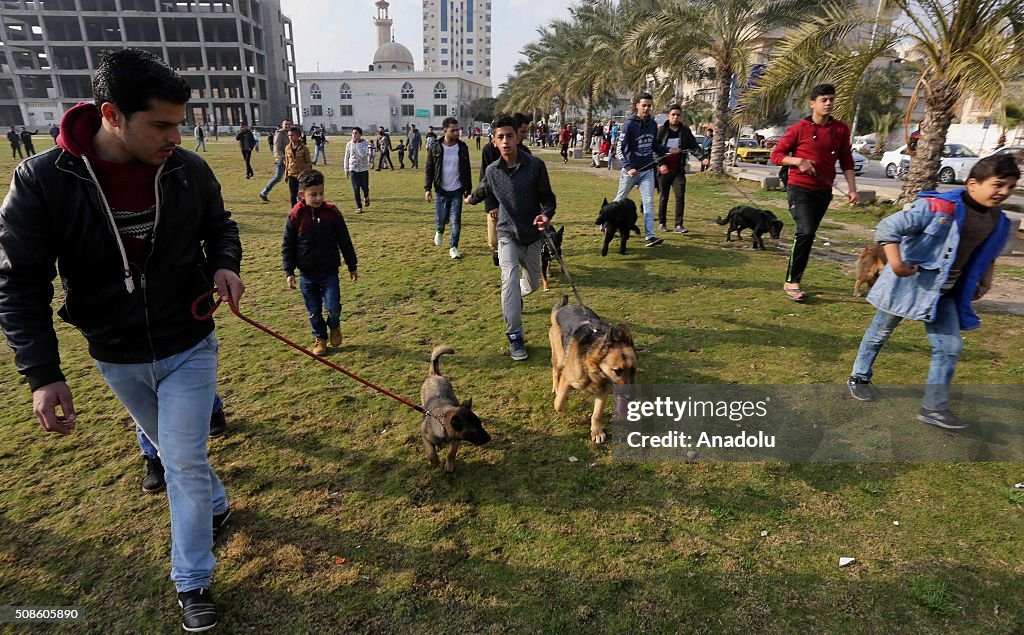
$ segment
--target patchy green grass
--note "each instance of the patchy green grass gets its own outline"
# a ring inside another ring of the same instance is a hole
[[[432,244],[432,208],[422,201],[422,171],[371,173],[372,208],[347,218],[360,259],[359,282],[342,281],[344,346],[331,359],[405,397],[416,399],[431,347],[443,341],[458,351],[442,363],[462,398],[470,397],[495,440],[485,448],[464,447],[454,476],[427,468],[419,436],[419,416],[269,338],[222,310],[217,316],[221,350],[220,392],[225,398],[230,432],[210,444],[211,459],[226,485],[236,515],[220,546],[216,585],[224,632],[778,632],[1020,632],[1024,627],[1024,567],[1020,559],[1022,499],[1010,490],[1023,476],[1019,464],[620,464],[588,440],[589,403],[576,394],[562,416],[552,412],[547,336],[550,306],[568,287],[556,273],[551,294],[526,297],[524,319],[532,357],[520,365],[505,357],[498,270],[490,263],[481,208],[465,208],[460,262]],[[601,315],[631,325],[640,349],[640,381],[647,383],[841,383],[874,310],[852,292],[847,264],[813,258],[804,281],[813,299],[796,305],[781,294],[787,245],[755,253],[748,242],[727,244],[714,218],[742,200],[784,208],[784,196],[696,175],[688,183],[686,236],[669,236],[661,248],[647,249],[635,238],[626,256],[599,257],[600,234],[593,223],[601,197],[615,195],[615,175],[551,165],[568,264],[585,300]],[[79,409],[78,430],[68,438],[44,434],[32,419],[30,395],[5,349],[0,362],[0,605],[82,605],[88,618],[74,632],[172,632],[179,616],[168,575],[169,525],[164,497],[140,494],[142,468],[129,418],[95,372],[78,332],[58,323],[63,362]],[[311,341],[299,292],[286,290],[279,260],[287,187],[278,185],[265,205],[256,196],[271,171],[269,154],[256,155],[257,179],[246,181],[235,144],[210,142],[207,157],[222,181],[226,202],[242,228],[246,314],[303,343]],[[1023,384],[1020,318],[986,313],[982,330],[966,333],[957,382]],[[920,383],[926,376],[930,348],[919,323],[899,328],[875,367],[881,383]],[[329,145],[328,196],[348,212],[353,207],[339,166],[343,142]],[[876,212],[838,208],[827,221],[870,228]],[[854,556],[856,564],[839,569],[839,556]]]

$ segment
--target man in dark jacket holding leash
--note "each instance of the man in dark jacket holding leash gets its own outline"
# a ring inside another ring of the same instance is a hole
[[[137,48],[107,53],[96,70],[93,104],[80,104],[64,115],[57,147],[25,161],[15,171],[10,190],[0,209],[0,324],[15,354],[15,363],[33,391],[34,414],[46,431],[67,435],[75,431],[76,419],[72,395],[61,370],[57,339],[51,318],[52,280],[59,271],[65,300],[59,316],[82,332],[101,375],[159,451],[165,470],[171,521],[171,570],[186,631],[203,631],[217,624],[217,613],[209,592],[214,568],[213,539],[230,514],[224,488],[208,462],[206,446],[216,381],[218,347],[211,320],[199,321],[192,315],[192,303],[215,285],[220,297],[237,306],[245,288],[238,275],[242,251],[236,225],[224,208],[219,185],[208,165],[200,157],[177,147],[191,89],[182,78],[152,54]]]

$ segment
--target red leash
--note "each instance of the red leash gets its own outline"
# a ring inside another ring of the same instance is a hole
[[[245,322],[337,371],[338,371],[368,387],[389,397],[413,409],[422,414],[437,418],[428,411],[380,387],[361,378],[342,367],[304,348],[300,345],[275,332],[267,327],[241,314],[238,308],[229,301],[228,306],[234,314]],[[211,300],[216,289],[211,289],[192,302],[192,316],[198,320],[210,320],[217,309],[222,303],[223,299],[219,298],[212,304],[212,308],[206,313],[199,313],[199,305],[207,299]]]

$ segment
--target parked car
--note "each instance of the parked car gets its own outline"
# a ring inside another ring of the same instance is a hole
[[[1024,174],[1024,145],[1015,144],[1003,146],[990,153],[988,156],[1007,154],[1015,154],[1018,166]],[[1024,178],[1018,181],[1017,189],[1024,189]]]
[[[978,155],[962,144],[945,144],[943,149],[941,162],[937,177],[940,182],[945,184],[965,181],[973,165],[980,159]],[[881,162],[887,178],[895,178],[901,162],[908,157],[906,144],[896,149],[885,153],[882,158]]]
[[[866,154],[872,154],[875,147],[875,143],[865,137],[856,137],[852,144],[853,151]]]
[[[733,151],[738,155],[739,160],[743,161],[763,164],[767,164],[771,154],[771,150],[766,148],[761,147],[755,139],[746,139],[742,138],[738,140],[738,147],[735,151],[731,150],[727,154],[727,161],[731,161]]]
[[[764,142],[764,147],[769,149],[774,147],[776,145],[782,140],[782,136],[777,135],[775,136],[771,136],[766,138]]]
[[[853,151],[852,156],[854,163],[855,174],[859,176],[865,170],[869,163],[868,159],[857,151]],[[839,162],[837,159],[836,164],[836,173],[837,175],[842,173]]]

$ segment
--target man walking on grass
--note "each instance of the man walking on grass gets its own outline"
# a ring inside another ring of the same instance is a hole
[[[657,126],[651,115],[653,107],[653,97],[645,92],[638,95],[634,101],[635,113],[625,123],[619,145],[619,158],[622,165],[618,190],[615,197],[616,201],[622,200],[628,196],[633,187],[639,187],[643,211],[645,235],[645,247],[651,247],[663,243],[664,239],[655,236],[654,213],[655,166],[656,160],[653,154],[674,155],[680,152],[679,148],[670,148],[657,142]]]
[[[171,568],[186,631],[204,631],[217,624],[217,612],[210,591],[215,563],[214,540],[230,514],[224,487],[207,460],[207,445],[217,377],[217,342],[212,321],[195,320],[191,303],[215,285],[220,297],[237,306],[245,288],[238,274],[242,255],[237,226],[224,207],[219,183],[203,159],[178,147],[191,87],[161,60],[141,49],[121,49],[104,55],[93,79],[94,103],[81,103],[63,116],[58,149],[26,160],[15,171],[9,192],[0,209],[0,324],[14,353],[15,364],[33,392],[33,411],[45,431],[71,435],[77,425],[72,393],[61,370],[57,336],[51,318],[52,280],[58,272],[65,292],[60,317],[83,333],[100,374],[158,451],[164,468],[170,510]]]
[[[281,124],[280,128],[272,134],[269,143],[274,154],[275,160],[275,174],[265,186],[259,195],[263,202],[269,202],[268,196],[273,187],[281,181],[284,176],[285,170],[285,149],[289,143],[288,132],[292,127],[290,119],[284,119]]]
[[[485,202],[488,214],[497,219],[499,261],[501,269],[501,303],[510,356],[515,361],[525,361],[528,357],[522,322],[522,297],[538,289],[541,267],[542,238],[555,212],[556,203],[544,161],[520,152],[516,120],[508,116],[501,116],[492,125],[493,142],[500,152],[500,158],[486,168],[484,178],[473,193],[465,198],[470,205]],[[526,267],[525,279],[520,279],[520,266]]]
[[[838,159],[847,182],[849,203],[854,204],[858,202],[849,126],[831,116],[835,100],[835,87],[829,83],[813,86],[810,97],[811,115],[790,126],[781,140],[773,149],[771,160],[774,164],[790,168],[787,187],[789,210],[796,225],[783,291],[789,299],[800,302],[808,297],[801,287],[802,276],[807,265],[816,232],[831,202],[833,183],[836,175],[835,164]]]
[[[461,216],[463,197],[472,192],[470,159],[468,146],[460,140],[460,130],[457,119],[448,116],[443,122],[443,135],[440,140],[429,146],[427,153],[427,163],[425,171],[425,201],[435,203],[435,225],[434,246],[441,245],[446,224],[451,223],[450,244],[449,254],[452,259],[462,258],[458,249],[461,229]],[[432,192],[436,190],[436,202]]]

